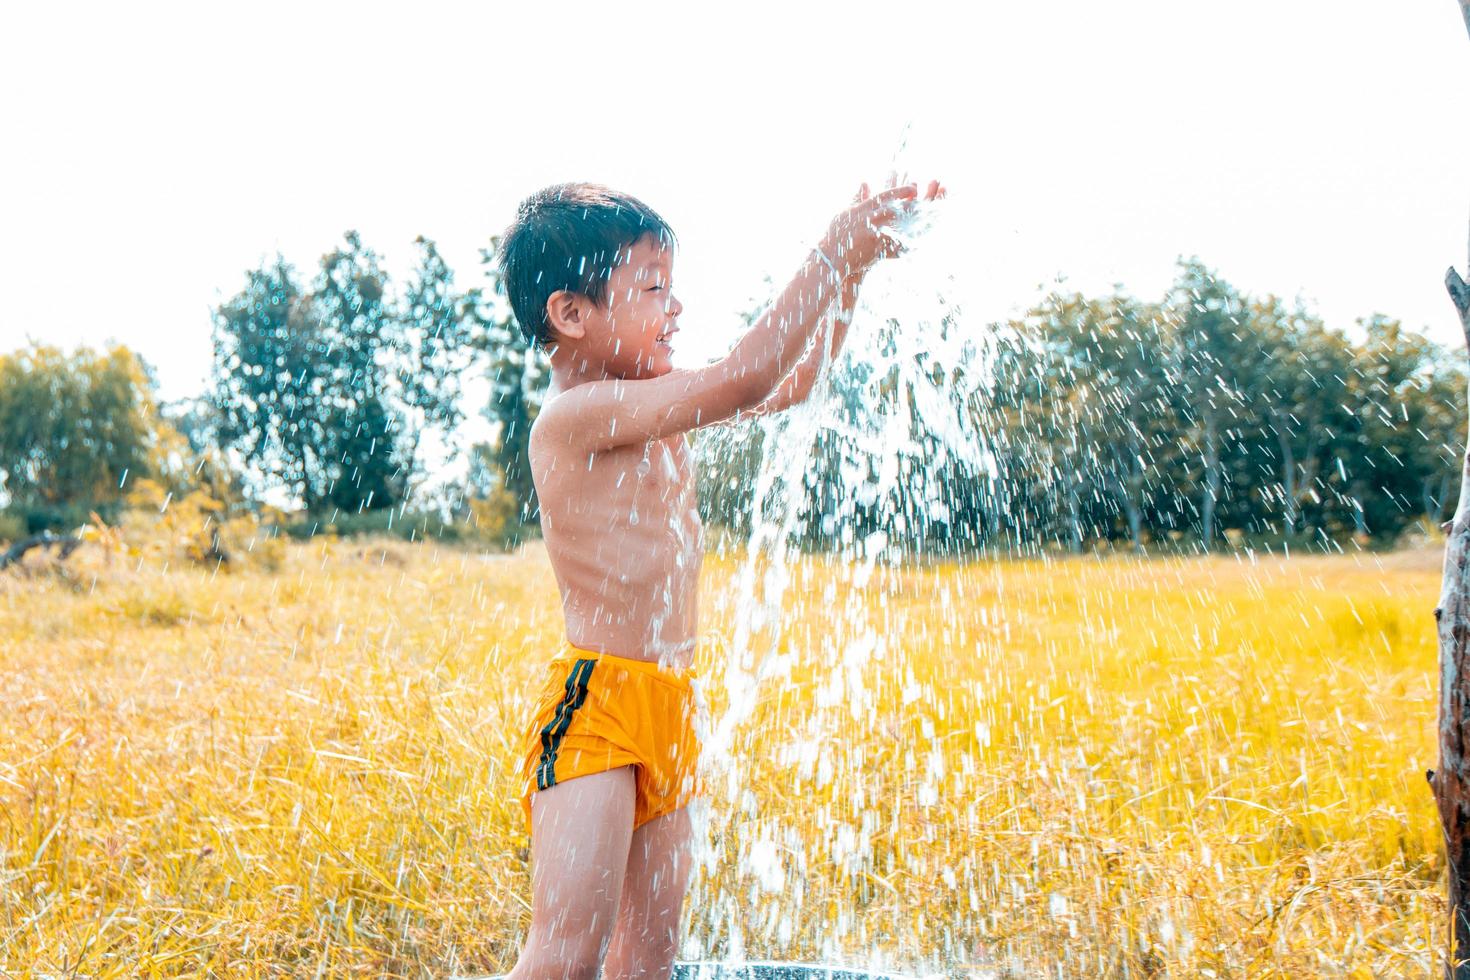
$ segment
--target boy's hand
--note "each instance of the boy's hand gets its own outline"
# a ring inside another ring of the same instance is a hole
[[[903,252],[902,245],[891,237],[878,232],[879,241],[878,248],[871,259],[864,264],[852,263],[846,267],[843,286],[844,305],[849,305],[855,298],[856,291],[867,271],[880,259],[895,257]],[[911,209],[914,201],[918,200],[917,185],[905,183],[901,186],[896,172],[890,174],[885,195],[912,188],[914,195],[898,196],[899,205],[887,209],[884,214],[892,214],[881,223],[888,224],[902,212]],[[840,222],[859,208],[874,200],[867,182],[863,182],[854,199],[853,206],[835,219],[829,233],[829,240]],[[947,189],[936,179],[929,181],[922,200],[931,202],[945,196]],[[824,248],[832,243],[824,238]]]

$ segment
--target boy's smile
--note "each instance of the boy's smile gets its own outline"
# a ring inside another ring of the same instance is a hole
[[[608,282],[606,309],[597,311],[589,322],[587,341],[597,347],[609,375],[626,379],[644,379],[663,375],[671,371],[672,335],[678,331],[677,319],[683,307],[672,292],[673,251],[652,236],[645,236],[628,248],[625,259],[614,268]]]

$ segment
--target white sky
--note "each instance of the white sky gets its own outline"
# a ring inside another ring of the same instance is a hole
[[[210,364],[211,307],[241,287],[245,271],[279,248],[306,278],[346,228],[357,228],[396,274],[406,273],[418,233],[437,239],[464,287],[480,282],[477,250],[530,191],[559,180],[592,179],[629,190],[659,210],[682,238],[675,287],[685,307],[676,360],[694,364],[725,348],[766,273],[788,272],[861,180],[885,174],[905,122],[913,122],[907,162],[943,178],[973,227],[973,267],[997,318],[1034,300],[1036,285],[1061,275],[1088,292],[1118,282],[1154,298],[1172,278],[1175,256],[1197,254],[1243,290],[1305,296],[1335,327],[1379,310],[1455,344],[1459,329],[1440,281],[1447,264],[1465,262],[1470,196],[1470,130],[1462,120],[1470,72],[1470,44],[1454,0],[1059,0],[959,5],[921,0],[899,4],[325,4],[10,4],[0,18],[0,351],[34,339],[69,346],[116,338],[157,366],[165,399],[202,391]]]

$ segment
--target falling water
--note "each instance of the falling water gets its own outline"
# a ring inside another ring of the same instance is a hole
[[[932,205],[899,231],[910,251],[870,275],[838,364],[824,364],[811,398],[799,407],[758,420],[762,452],[754,488],[748,549],[740,571],[734,651],[725,678],[731,702],[712,734],[713,756],[725,759],[735,730],[748,718],[760,677],[773,669],[776,652],[760,635],[779,620],[794,556],[800,551],[800,524],[822,502],[813,495],[817,467],[833,468],[837,492],[820,513],[820,525],[857,589],[869,583],[877,566],[901,560],[914,551],[909,533],[923,522],[948,519],[945,467],[957,465],[969,473],[996,476],[995,456],[984,433],[966,423],[967,408],[982,389],[991,337],[965,335],[951,256],[941,248],[924,248],[923,234],[943,218]],[[830,398],[834,373],[846,375],[848,398]],[[738,769],[731,767],[728,778],[738,778]]]
[[[822,369],[811,397],[801,406],[757,420],[756,428],[702,444],[711,458],[736,453],[735,441],[752,438],[760,449],[750,506],[750,536],[739,564],[727,658],[716,671],[728,700],[705,736],[705,760],[718,797],[737,812],[712,812],[704,860],[709,868],[733,852],[751,895],[768,899],[758,914],[745,895],[706,896],[704,933],[696,923],[687,954],[724,953],[728,962],[789,939],[802,912],[803,832],[765,818],[747,781],[752,755],[774,756],[820,788],[838,779],[825,746],[872,723],[884,692],[874,690],[874,671],[899,684],[904,705],[921,696],[905,657],[902,617],[887,615],[888,573],[925,554],[929,541],[973,533],[973,528],[949,528],[956,474],[970,487],[998,487],[997,454],[979,417],[1000,330],[967,316],[967,258],[964,202],[952,199],[920,204],[892,233],[906,246],[903,256],[880,263],[865,281],[843,351]],[[865,843],[894,802],[864,799],[860,779],[844,815],[829,807],[822,849],[851,876],[862,876],[872,858]],[[761,697],[800,670],[816,670],[824,678],[798,732],[775,733],[753,722]],[[846,593],[823,595],[820,610],[796,588],[804,537],[816,526],[832,567],[824,581],[844,584]],[[849,910],[836,917],[821,954],[835,961],[861,956]],[[801,611],[811,615],[823,635],[809,644],[783,633],[783,623]],[[936,754],[917,791],[920,805],[931,804],[937,795]],[[916,965],[872,962],[871,967]]]

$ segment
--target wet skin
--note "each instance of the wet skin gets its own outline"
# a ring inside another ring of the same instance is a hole
[[[815,251],[824,261],[808,260],[768,311],[723,360],[697,371],[676,371],[669,360],[682,306],[673,293],[673,252],[651,235],[630,245],[611,271],[605,305],[565,291],[552,294],[546,310],[554,332],[551,393],[530,434],[530,459],[542,511],[542,531],[562,595],[568,640],[585,649],[681,667],[692,659],[697,633],[697,596],[703,537],[697,510],[695,464],[684,432],[741,416],[780,411],[809,396],[821,362],[840,348],[864,271],[878,258],[899,254],[896,245],[878,230],[920,193],[916,185],[897,186],[896,174],[888,189],[870,198],[866,184]],[[835,300],[844,316],[823,323],[818,314]],[[938,181],[929,182],[927,201],[945,193]],[[839,273],[832,260],[839,255],[845,266]]]
[[[675,371],[668,357],[682,307],[672,293],[673,255],[651,237],[635,242],[611,273],[605,306],[567,291],[555,292],[546,306],[553,333],[551,389],[530,435],[530,462],[541,505],[543,534],[561,593],[569,641],[588,650],[687,667],[694,653],[702,531],[697,511],[695,468],[685,432],[745,415],[779,411],[809,397],[821,362],[840,348],[863,273],[874,260],[894,253],[877,229],[894,218],[899,202],[917,197],[917,186],[893,187],[870,199],[865,185],[853,207],[839,215],[817,249],[827,258],[808,257],[798,274],[724,359],[694,371]],[[532,795],[532,924],[511,980],[667,978],[677,945],[679,911],[692,867],[689,814],[683,807],[632,828],[636,790],[631,766],[574,778]],[[820,319],[839,294],[843,318]],[[942,192],[938,182],[931,182],[929,198]]]
[[[562,596],[568,640],[581,648],[682,667],[689,664],[697,631],[697,588],[703,554],[703,529],[698,515],[694,459],[684,432],[586,454],[564,452],[537,421],[531,433],[531,464],[541,506],[543,535]],[[676,329],[681,306],[672,294],[672,253],[645,238],[631,247],[629,261],[615,268],[609,281],[609,303],[601,325],[604,342],[573,360],[567,377],[553,379],[567,387],[601,367],[602,380],[625,379],[632,383],[672,373],[668,338]]]
[[[683,433],[635,446],[620,447],[595,455],[586,467],[547,465],[538,485],[542,505],[543,533],[562,595],[567,637],[577,647],[681,667],[688,666],[696,642],[698,581],[703,557],[703,535],[695,492],[695,462]]]

